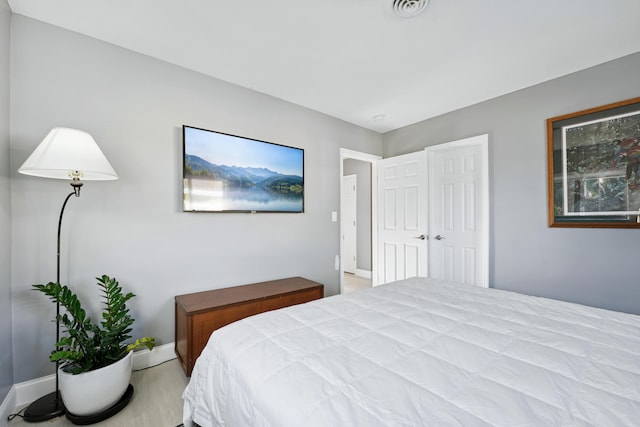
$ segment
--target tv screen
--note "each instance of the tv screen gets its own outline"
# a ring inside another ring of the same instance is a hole
[[[183,125],[183,211],[224,212],[288,212],[299,213],[304,211],[304,153],[303,149]]]

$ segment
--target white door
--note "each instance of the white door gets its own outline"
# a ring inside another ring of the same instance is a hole
[[[342,234],[343,244],[342,261],[345,272],[356,274],[357,265],[356,259],[357,253],[357,226],[356,222],[357,214],[357,174],[349,175],[343,176],[342,210],[342,214],[341,218],[342,222]]]
[[[382,284],[406,278],[427,275],[427,205],[426,157],[424,152],[417,152],[378,161],[378,216],[379,220],[378,231],[378,279],[374,284]]]
[[[484,287],[488,286],[488,135],[480,136],[427,148],[429,179],[429,276],[435,278]]]

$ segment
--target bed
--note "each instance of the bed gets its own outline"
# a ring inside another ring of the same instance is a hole
[[[474,287],[423,278],[413,278],[361,291],[332,297],[243,319],[214,332],[195,366],[184,396],[184,426],[279,426],[636,426],[640,425],[640,316],[610,311],[499,290]]]

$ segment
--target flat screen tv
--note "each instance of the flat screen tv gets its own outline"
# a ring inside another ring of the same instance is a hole
[[[183,125],[183,210],[191,212],[282,212],[299,213],[304,212],[304,150],[264,141]]]

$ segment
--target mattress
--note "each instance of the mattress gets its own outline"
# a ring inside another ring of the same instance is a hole
[[[250,317],[215,331],[195,366],[184,396],[184,425],[217,426],[547,426],[640,426],[640,316],[631,315],[493,289],[474,287],[421,278],[413,278],[361,291],[332,297]]]

